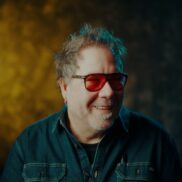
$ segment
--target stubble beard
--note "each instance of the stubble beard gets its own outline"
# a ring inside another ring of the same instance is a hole
[[[97,116],[97,119],[103,121],[103,122],[107,120],[111,120],[113,115],[113,113],[112,112],[105,114],[101,114]]]
[[[93,124],[93,126],[94,128],[99,131],[103,131],[108,129],[112,126],[114,122],[113,114],[111,111],[110,113],[97,115],[95,119],[96,121],[95,127]]]

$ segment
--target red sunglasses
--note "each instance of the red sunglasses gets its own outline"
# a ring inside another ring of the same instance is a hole
[[[80,79],[84,79],[85,88],[89,91],[93,92],[95,91],[99,91],[104,85],[107,81],[108,81],[111,87],[114,91],[119,91],[123,89],[127,81],[127,74],[123,73],[113,73],[109,74],[97,73],[95,74],[90,74],[85,76],[77,75],[73,75],[72,78]]]

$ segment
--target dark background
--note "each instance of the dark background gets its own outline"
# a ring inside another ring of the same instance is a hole
[[[128,55],[125,61],[125,70],[129,76],[128,84],[126,90],[125,105],[132,109],[139,111],[163,122],[169,132],[175,139],[181,158],[182,154],[182,126],[181,122],[182,104],[182,84],[181,80],[182,56],[182,5],[181,1],[173,0],[152,0],[91,0],[63,0],[59,1],[53,0],[0,0],[0,142],[0,168],[2,168],[5,160],[14,140],[26,126],[39,119],[59,110],[63,103],[59,92],[56,87],[55,81],[56,77],[54,68],[53,57],[54,53],[62,44],[70,32],[78,30],[83,23],[87,23],[106,27],[124,40],[128,50]]]

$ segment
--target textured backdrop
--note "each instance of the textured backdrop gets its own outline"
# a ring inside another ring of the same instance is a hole
[[[62,100],[55,82],[56,77],[54,68],[53,57],[55,51],[59,48],[69,33],[75,31],[85,22],[94,25],[101,25],[113,30],[115,34],[123,38],[128,49],[128,55],[125,61],[126,72],[128,72],[129,76],[125,100],[125,104],[132,109],[142,112],[163,122],[169,132],[175,139],[181,156],[182,156],[182,126],[181,122],[182,104],[182,83],[181,79],[182,61],[182,5],[181,1],[157,0],[98,0],[87,1],[83,0],[39,0],[41,1],[33,0],[0,0],[0,142],[0,167],[1,169],[14,140],[26,126],[39,119],[59,110],[62,105]]]

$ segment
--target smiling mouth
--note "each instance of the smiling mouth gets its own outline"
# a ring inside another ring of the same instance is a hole
[[[95,106],[93,107],[99,110],[111,110],[112,108],[112,106]]]

